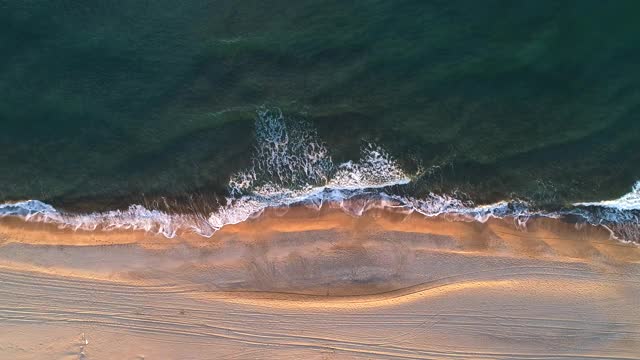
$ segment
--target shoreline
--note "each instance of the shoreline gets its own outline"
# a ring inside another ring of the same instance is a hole
[[[0,217],[0,248],[16,248],[39,249],[45,253],[50,249],[77,251],[96,249],[104,253],[123,251],[127,249],[154,263],[163,261],[165,252],[184,251],[184,255],[173,266],[189,262],[188,254],[221,253],[215,260],[208,260],[196,266],[210,266],[221,261],[242,261],[237,249],[260,248],[278,258],[295,253],[303,257],[313,258],[312,247],[330,252],[339,251],[351,252],[369,245],[377,251],[389,246],[402,248],[406,251],[456,255],[585,263],[607,266],[628,263],[640,263],[640,247],[635,244],[621,242],[612,238],[609,230],[602,226],[568,222],[564,219],[530,218],[523,227],[515,218],[491,218],[484,222],[474,221],[452,220],[446,215],[428,217],[415,213],[408,214],[387,209],[371,209],[359,216],[354,216],[334,207],[310,208],[303,206],[294,206],[284,209],[266,209],[258,216],[237,224],[226,225],[209,238],[190,232],[180,232],[172,238],[142,230],[110,229],[74,230],[43,222],[29,222],[17,217]]]
[[[196,201],[189,207],[180,209],[176,204],[154,204],[150,207],[143,205],[131,205],[125,210],[113,210],[89,213],[68,213],[57,209],[50,205],[37,200],[30,200],[14,203],[0,204],[0,222],[11,223],[11,217],[21,218],[29,223],[23,227],[37,229],[30,223],[44,223],[54,227],[41,227],[42,232],[69,229],[77,230],[82,233],[105,231],[123,233],[123,238],[130,238],[127,232],[143,230],[150,234],[158,233],[169,239],[177,237],[188,238],[195,234],[205,238],[211,238],[222,229],[252,221],[267,214],[282,214],[308,208],[308,216],[317,217],[313,212],[325,212],[338,209],[353,216],[384,212],[384,217],[392,217],[396,212],[404,215],[415,214],[424,219],[445,219],[454,222],[484,222],[497,219],[512,220],[518,223],[518,228],[524,228],[529,223],[546,219],[574,224],[577,228],[589,224],[608,231],[611,238],[625,243],[640,244],[640,212],[637,208],[640,203],[640,183],[634,185],[631,192],[618,199],[591,203],[577,203],[565,208],[539,209],[528,203],[520,200],[504,201],[483,205],[478,205],[446,195],[431,194],[423,199],[388,194],[380,189],[339,188],[335,189],[323,187],[308,189],[300,193],[267,191],[267,195],[249,195],[227,200],[225,205],[214,209],[205,203],[200,204]],[[83,236],[72,235],[76,240]]]
[[[514,216],[506,216],[502,218],[490,217],[485,221],[479,221],[456,214],[442,214],[434,216],[426,216],[419,213],[379,207],[364,208],[361,214],[353,215],[346,211],[343,205],[330,204],[319,208],[299,204],[275,208],[267,208],[241,222],[225,225],[210,236],[204,236],[187,229],[179,229],[174,237],[167,237],[159,233],[142,229],[110,228],[100,225],[90,230],[81,228],[75,229],[48,221],[29,220],[16,216],[8,216],[0,217],[0,243],[14,242],[37,245],[73,245],[78,246],[152,244],[171,246],[182,243],[204,246],[208,243],[215,243],[226,238],[231,234],[239,234],[258,237],[265,233],[279,233],[338,230],[356,232],[367,226],[373,226],[382,231],[429,234],[456,238],[460,241],[488,230],[502,232],[512,241],[519,237],[532,239],[541,234],[557,232],[573,240],[589,237],[600,242],[610,242],[632,247],[637,246],[633,243],[615,239],[610,229],[603,225],[593,225],[588,223],[575,221],[568,217],[556,218],[536,216],[526,219],[524,223]]]
[[[364,208],[361,214],[355,215],[348,213],[342,205],[329,204],[320,208],[299,204],[282,207],[267,208],[241,222],[225,225],[210,236],[201,235],[187,229],[179,229],[175,236],[169,238],[151,230],[107,227],[99,223],[94,229],[76,228],[45,220],[33,220],[15,216],[0,217],[0,235],[7,241],[54,245],[108,245],[156,242],[160,239],[168,244],[185,242],[190,243],[199,243],[214,242],[218,239],[234,233],[243,233],[255,235],[261,232],[284,232],[315,231],[339,229],[352,231],[364,224],[373,224],[383,230],[453,236],[458,236],[487,228],[508,228],[524,237],[533,230],[552,227],[557,230],[570,233],[575,230],[575,236],[594,236],[602,241],[620,241],[613,238],[610,230],[604,226],[575,221],[568,217],[562,218],[553,218],[541,216],[533,216],[522,223],[517,217],[509,216],[502,218],[490,217],[485,221],[480,221],[457,214],[441,214],[433,216],[426,216],[419,213],[379,207]]]

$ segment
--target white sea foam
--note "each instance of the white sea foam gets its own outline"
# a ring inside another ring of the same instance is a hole
[[[408,183],[410,179],[402,170],[398,163],[381,147],[371,144],[365,144],[361,150],[361,158],[356,162],[351,161],[335,166],[327,148],[319,139],[315,131],[306,122],[288,123],[280,111],[260,109],[257,114],[256,127],[256,143],[251,167],[232,175],[229,184],[231,197],[227,199],[227,205],[210,214],[208,221],[214,228],[218,229],[225,225],[238,223],[258,214],[267,208],[287,206],[298,203],[316,204],[319,208],[327,200],[339,202],[353,195],[354,190],[381,188]]]
[[[485,222],[492,218],[513,218],[519,226],[525,227],[529,218],[538,216],[543,217],[558,218],[567,215],[578,215],[593,225],[602,225],[611,231],[614,238],[621,240],[638,241],[639,230],[637,214],[621,210],[596,207],[594,211],[588,212],[578,208],[560,212],[550,212],[531,210],[525,201],[501,201],[493,204],[475,205],[469,201],[463,201],[447,195],[432,194],[422,199],[387,194],[383,191],[374,189],[333,189],[325,187],[314,189],[310,191],[273,194],[269,197],[245,196],[235,199],[208,216],[196,215],[171,214],[157,210],[151,210],[139,205],[132,205],[128,209],[86,214],[72,214],[59,211],[49,205],[36,200],[0,205],[0,216],[17,216],[29,221],[52,223],[62,228],[70,228],[76,230],[115,230],[119,229],[140,230],[160,234],[169,238],[176,236],[179,231],[191,232],[210,237],[218,230],[227,225],[240,223],[258,216],[267,208],[285,208],[292,205],[305,205],[315,209],[320,209],[326,206],[339,209],[353,216],[361,216],[371,209],[386,209],[407,214],[415,212],[428,217],[443,216],[448,219],[458,221],[472,221]]]
[[[255,124],[255,138],[256,142],[252,159],[252,166],[232,176],[229,183],[230,192],[232,196],[254,194],[261,189],[268,193],[303,189],[327,182],[333,171],[334,167],[332,159],[324,144],[320,142],[316,133],[310,126],[303,121],[287,123],[279,110],[260,109],[257,113],[257,118]]]
[[[131,205],[127,210],[115,210],[104,212],[97,212],[85,214],[69,213],[59,211],[52,206],[37,200],[29,200],[21,202],[9,203],[0,205],[0,217],[9,216],[16,216],[21,217],[28,221],[35,221],[55,224],[62,228],[69,228],[75,230],[114,230],[118,229],[139,230],[161,234],[169,238],[174,237],[179,228],[193,228],[197,223],[193,218],[182,215],[172,215],[161,211],[148,209],[140,205]]]
[[[584,202],[572,204],[575,206],[595,206],[618,209],[619,210],[640,210],[640,180],[633,185],[631,192],[628,193],[617,199],[613,200],[608,200],[597,202]]]
[[[29,200],[25,201],[10,203],[0,204],[0,216],[18,216],[23,217],[28,219],[33,216],[51,214],[51,215],[59,213],[55,208],[50,205],[37,200]]]
[[[633,185],[632,191],[617,199],[594,202],[583,202],[572,204],[576,207],[567,212],[583,218],[589,223],[603,226],[610,231],[613,238],[623,241],[640,242],[640,180]]]

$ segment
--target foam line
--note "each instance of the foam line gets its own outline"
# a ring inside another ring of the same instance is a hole
[[[588,223],[607,227],[616,238],[632,241],[640,240],[640,181],[634,185],[631,192],[618,199],[598,202],[576,203],[570,208],[559,211],[538,210],[526,202],[518,200],[505,200],[493,204],[477,205],[470,201],[463,201],[447,194],[430,194],[422,199],[391,194],[387,191],[390,187],[408,184],[412,177],[404,172],[396,160],[380,146],[373,144],[363,144],[359,161],[350,161],[335,165],[329,151],[313,129],[303,121],[287,121],[279,110],[260,109],[257,113],[255,137],[256,141],[251,166],[231,176],[229,183],[229,196],[225,205],[208,214],[173,214],[132,204],[128,209],[84,214],[66,213],[38,200],[0,204],[0,217],[11,216],[20,217],[28,221],[37,221],[56,224],[61,227],[79,230],[103,230],[126,229],[154,232],[172,239],[181,231],[187,231],[210,237],[223,226],[239,223],[260,215],[265,209],[303,204],[319,209],[326,205],[337,207],[355,216],[360,216],[370,209],[379,208],[407,212],[416,212],[428,217],[445,216],[454,220],[484,222],[491,218],[513,217],[523,227],[531,216],[555,217],[572,216]]]

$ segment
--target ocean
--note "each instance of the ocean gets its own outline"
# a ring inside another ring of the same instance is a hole
[[[0,150],[0,216],[17,216],[83,230],[123,228],[148,230],[172,237],[182,230],[210,236],[222,227],[257,216],[265,209],[302,204],[318,207],[331,203],[356,216],[375,206],[432,216],[447,215],[466,221],[484,221],[493,217],[511,217],[524,224],[532,216],[605,226],[620,240],[638,241],[640,217],[640,127],[638,119],[640,64],[638,2],[614,2],[402,1],[270,1],[121,1],[95,4],[78,2],[0,1]]]

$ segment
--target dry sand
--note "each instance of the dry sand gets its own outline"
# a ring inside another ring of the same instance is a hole
[[[224,228],[209,239],[184,233],[173,239],[136,231],[63,231],[52,225],[28,223],[18,219],[0,219],[0,359],[409,359],[640,359],[640,248],[611,240],[605,229],[548,219],[531,220],[523,231],[510,220],[492,220],[484,224],[400,214],[376,210],[355,218],[335,209],[311,210],[301,207],[286,211],[271,211],[254,220]]]

